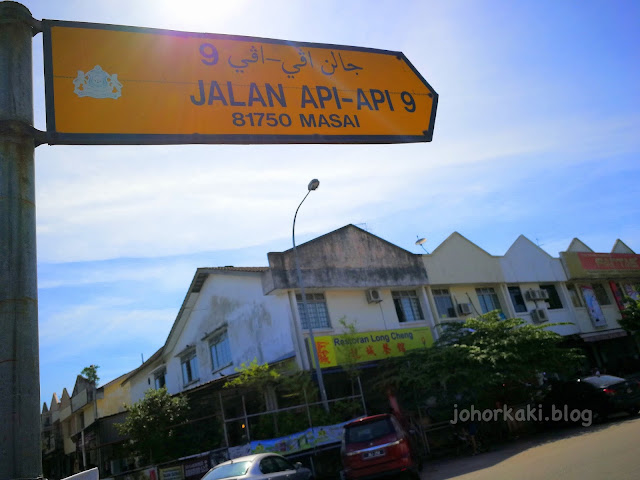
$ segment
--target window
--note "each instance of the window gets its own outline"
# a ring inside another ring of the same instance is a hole
[[[362,421],[344,428],[344,432],[345,442],[349,444],[356,443],[361,443],[372,442],[389,435],[395,432],[394,427],[389,417],[384,417],[373,421]]]
[[[487,288],[476,288],[476,292],[483,314],[490,312],[494,310],[501,310],[501,306],[497,295],[495,292],[494,288],[489,287]]]
[[[571,284],[567,284],[567,290],[569,294],[570,299],[573,305],[573,306],[578,308],[583,307],[582,301],[580,295],[577,290],[575,285]]]
[[[438,314],[438,318],[452,318],[456,317],[456,312],[448,289],[433,289],[432,291]]]
[[[228,334],[225,330],[225,332],[211,340],[210,345],[210,349],[213,371],[219,370],[231,364],[232,360],[229,339]]]
[[[558,293],[554,284],[549,284],[547,285],[540,285],[540,289],[546,291],[549,297],[546,301],[548,302],[549,308],[550,310],[555,309],[559,309],[563,308],[563,306]]]
[[[287,460],[281,457],[276,456],[272,458],[276,469],[275,471],[278,472],[282,472],[291,470],[295,470],[295,467]]]
[[[210,470],[203,478],[203,480],[223,479],[233,477],[240,477],[245,475],[253,463],[249,461],[241,461],[237,462],[218,466],[214,469]]]
[[[154,385],[156,390],[165,387],[166,383],[166,370],[167,369],[163,368],[154,373]]]
[[[600,305],[610,305],[611,301],[603,284],[593,284],[592,286],[597,300]]]
[[[190,353],[185,355],[181,358],[181,362],[183,379],[183,384],[187,385],[195,381],[199,378],[197,359],[196,355],[195,350]]]
[[[294,471],[295,467],[287,460],[281,457],[273,455],[263,458],[260,463],[260,472],[264,474],[268,474],[289,471]],[[222,476],[217,478],[223,478]]]
[[[400,323],[422,320],[424,319],[420,305],[415,291],[393,291],[392,296],[399,321]]]
[[[311,323],[311,328],[330,328],[327,306],[324,294],[313,293],[315,294],[306,294],[308,313]],[[300,316],[303,329],[309,329],[309,321],[307,318],[307,312],[305,312],[301,294],[297,294],[296,297],[298,305],[298,309]]]
[[[509,286],[508,289],[511,300],[515,310],[518,313],[523,313],[527,312],[526,304],[519,286]]]

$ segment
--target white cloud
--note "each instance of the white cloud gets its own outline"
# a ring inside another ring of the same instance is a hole
[[[185,288],[195,271],[192,262],[167,259],[160,263],[149,266],[135,266],[128,264],[123,265],[120,261],[117,265],[97,265],[93,263],[82,268],[66,269],[61,264],[58,268],[50,265],[45,275],[40,275],[38,286],[41,290],[46,289],[108,283],[135,282],[150,284],[152,281],[154,289],[166,289]]]
[[[461,204],[483,192],[496,191],[502,187],[478,176],[459,189],[458,169],[513,158],[513,165],[505,165],[502,175],[522,179],[531,168],[551,169],[557,158],[545,158],[549,153],[562,154],[564,164],[581,164],[589,152],[589,159],[623,153],[639,148],[635,127],[640,121],[635,117],[615,119],[604,126],[588,119],[558,118],[543,124],[522,125],[469,136],[459,142],[451,138],[429,144],[381,146],[291,146],[278,149],[271,146],[233,147],[116,147],[111,156],[109,148],[97,150],[90,161],[85,158],[86,149],[65,148],[48,160],[38,175],[46,179],[37,193],[39,254],[43,261],[54,262],[137,256],[142,257],[184,254],[195,251],[241,248],[287,237],[294,210],[305,192],[308,180],[313,177],[321,178],[321,186],[306,203],[299,219],[299,231],[321,232],[323,226],[343,224],[405,210],[408,206],[423,203],[438,208],[450,209],[453,202]],[[538,154],[537,166],[520,164],[519,156]],[[213,159],[207,152],[218,151]]]
[[[76,356],[82,352],[94,351],[98,355],[103,355],[108,350],[119,344],[129,346],[133,343],[141,341],[159,346],[163,344],[177,313],[179,307],[168,309],[137,309],[130,298],[101,298],[93,301],[89,304],[71,305],[62,312],[51,314],[40,322],[40,342],[41,350],[47,350],[47,361],[60,361],[71,356]],[[71,341],[73,343],[72,348],[68,348]]]

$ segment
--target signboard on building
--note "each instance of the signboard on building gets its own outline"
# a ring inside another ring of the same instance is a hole
[[[580,286],[588,313],[593,325],[597,327],[607,326],[607,322],[594,290],[592,286],[588,285],[582,285]]]
[[[174,466],[162,468],[159,468],[159,480],[184,480],[184,476],[183,469],[182,465],[178,466]]]
[[[342,439],[343,429],[344,425],[349,422],[342,422],[342,423],[325,426],[320,426],[309,428],[303,431],[277,438],[261,440],[254,440],[250,442],[251,453],[262,453],[271,452],[286,455],[326,445],[339,443]]]
[[[348,364],[380,360],[391,357],[403,356],[407,351],[419,348],[429,348],[433,343],[433,338],[429,328],[421,328],[408,328],[367,332],[342,335],[316,336],[315,338],[320,366],[324,368]]]
[[[570,278],[607,278],[614,277],[618,278],[634,276],[640,276],[640,255],[636,254],[606,253],[574,252],[562,252],[561,255],[566,265]]]
[[[375,49],[212,34],[192,33],[113,25],[43,20],[48,144],[172,144],[195,143],[391,143],[432,141],[438,95],[402,53]]]
[[[183,464],[184,474],[185,480],[200,480],[208,471],[211,467],[211,463],[208,454],[197,456],[192,458],[186,459]]]

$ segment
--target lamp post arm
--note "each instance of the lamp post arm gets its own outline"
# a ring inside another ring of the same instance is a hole
[[[292,231],[292,240],[294,252],[295,252],[296,247],[295,240],[295,225],[298,212],[300,208],[308,196],[311,192],[311,190],[309,190],[300,203],[297,208],[294,215]],[[296,267],[298,263],[297,260],[297,256],[296,258]]]
[[[299,262],[295,240],[295,223],[298,212],[300,208],[312,190],[309,190],[298,206],[294,215],[292,233],[292,240],[295,266],[298,286],[301,293],[304,315],[307,320],[311,350],[313,357],[313,362],[309,359],[311,363],[315,363],[315,371],[322,402],[325,411],[329,412],[329,405],[322,374],[314,335],[310,317],[306,295]],[[304,328],[301,321],[302,330]]]

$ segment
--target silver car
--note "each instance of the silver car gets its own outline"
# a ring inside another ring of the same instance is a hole
[[[313,480],[312,472],[308,469],[304,467],[298,462],[294,464],[280,455],[272,453],[262,453],[236,458],[217,465],[207,472],[202,480],[236,479],[240,480],[249,479],[259,480],[264,479]]]

